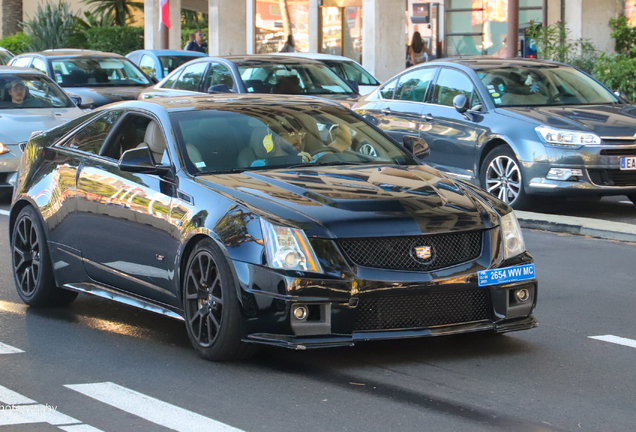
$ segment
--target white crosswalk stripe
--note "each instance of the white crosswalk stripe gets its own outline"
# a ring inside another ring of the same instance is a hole
[[[19,425],[41,423],[47,423],[51,425],[58,426],[63,430],[70,432],[104,432],[89,425],[83,425],[81,421],[62,413],[58,411],[56,406],[38,404],[37,402],[10,389],[0,385],[0,426]]]
[[[0,342],[0,354],[8,354],[23,353],[24,351],[6,344]]]
[[[223,423],[165,402],[116,384],[111,382],[94,383],[71,385],[64,386],[104,403],[157,424],[173,430],[187,432],[242,432],[240,430]]]

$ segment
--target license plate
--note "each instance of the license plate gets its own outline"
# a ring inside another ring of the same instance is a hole
[[[620,169],[623,170],[636,170],[636,157],[621,157],[620,160]]]
[[[524,265],[504,268],[488,270],[478,272],[478,286],[485,286],[510,283],[528,280],[535,279],[535,268],[534,264]]]

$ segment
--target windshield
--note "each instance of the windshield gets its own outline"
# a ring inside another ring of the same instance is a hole
[[[311,65],[305,64],[264,64],[253,67],[238,65],[238,69],[248,93],[306,94],[314,95],[337,94],[353,94],[352,90],[338,75],[322,64]]]
[[[593,79],[581,72],[571,67],[540,66],[529,66],[523,67],[515,66],[480,70],[476,72],[486,88],[494,104],[498,107],[527,106],[549,106],[617,103],[618,99]]]
[[[65,93],[47,77],[40,74],[16,73],[14,74],[0,74],[0,109],[65,108],[70,108],[75,106]]]
[[[187,156],[186,165],[190,173],[211,173],[293,167],[297,166],[383,164],[416,165],[414,159],[364,121],[341,107],[324,107],[295,105],[293,109],[279,106],[261,106],[175,112],[170,114],[177,141]]]
[[[340,61],[326,60],[322,62],[329,67],[333,71],[348,80],[354,81],[361,85],[379,86],[380,84],[372,75],[355,62],[347,61]]]
[[[75,57],[77,58],[59,59],[52,60],[52,66],[57,83],[63,87],[128,86],[138,86],[142,85],[146,86],[151,84],[141,71],[134,66],[129,60],[124,58],[94,57]]]
[[[192,60],[200,58],[200,56],[159,56],[159,58],[163,72],[164,77],[165,76],[173,71],[180,66]]]
[[[0,50],[0,65],[7,65],[13,56],[8,52],[3,50]]]

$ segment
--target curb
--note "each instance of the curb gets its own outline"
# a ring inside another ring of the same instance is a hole
[[[577,235],[588,236],[596,238],[636,243],[636,225],[589,218],[555,215],[521,211],[515,211],[517,217],[522,228],[543,230],[547,231]]]

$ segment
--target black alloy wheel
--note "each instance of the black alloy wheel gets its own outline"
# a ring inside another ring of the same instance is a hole
[[[18,293],[23,301],[30,306],[59,306],[71,303],[77,297],[78,293],[58,288],[55,284],[52,267],[48,251],[45,234],[38,216],[33,207],[27,205],[18,215],[12,234],[12,258],[14,279]]]
[[[523,180],[521,166],[514,153],[508,146],[499,146],[489,152],[483,162],[480,168],[480,183],[482,188],[492,195],[516,209],[522,209],[526,207],[530,204],[531,199],[525,192],[523,184]]]
[[[251,357],[256,351],[256,346],[242,342],[242,318],[233,276],[225,257],[211,239],[204,239],[196,245],[189,258],[183,278],[183,290],[184,316],[189,338],[196,351],[205,359],[217,361]]]

